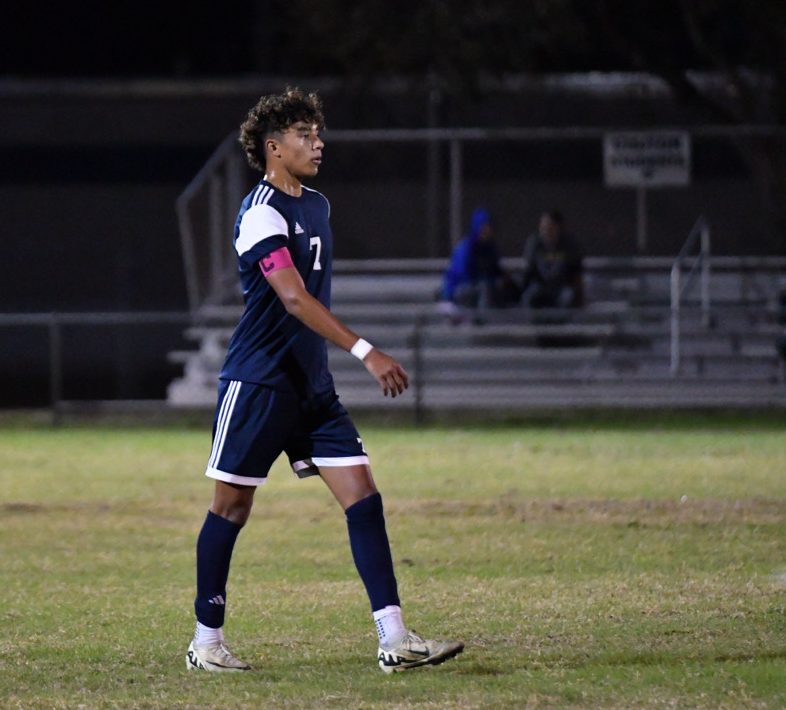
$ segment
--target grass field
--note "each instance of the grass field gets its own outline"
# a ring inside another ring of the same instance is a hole
[[[384,496],[406,618],[420,633],[466,640],[466,653],[445,665],[387,677],[375,667],[376,642],[365,597],[352,565],[342,514],[318,480],[296,481],[280,460],[257,498],[255,513],[238,541],[229,590],[228,637],[237,653],[257,668],[252,674],[186,674],[183,657],[192,631],[193,547],[212,488],[202,472],[210,444],[206,429],[81,427],[54,429],[6,422],[0,431],[0,571],[4,601],[0,610],[0,708],[528,707],[778,708],[786,706],[786,428],[781,421],[694,420],[686,416],[636,424],[613,420],[473,428],[361,427]]]

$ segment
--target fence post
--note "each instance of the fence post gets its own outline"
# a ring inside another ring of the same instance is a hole
[[[709,328],[711,323],[710,312],[710,228],[708,223],[704,221],[701,227],[700,239],[701,255],[702,260],[701,269],[701,296],[702,324],[705,329]]]
[[[176,211],[180,235],[186,286],[189,308],[192,312],[196,310],[201,300],[200,288],[193,223],[188,211],[188,202],[181,196],[176,203]]]
[[[207,293],[211,300],[216,298],[220,293],[223,270],[223,226],[224,222],[223,199],[224,186],[220,175],[216,173],[210,176],[208,184],[208,198],[209,240],[210,246],[210,283]]]
[[[414,400],[414,420],[416,425],[421,425],[424,420],[422,382],[422,330],[424,326],[425,319],[423,314],[419,313],[415,320],[412,338],[413,360],[413,375],[412,379]]]
[[[440,159],[442,148],[440,140],[431,134],[427,140],[427,176],[426,233],[429,257],[438,257],[442,255],[442,248],[440,236],[440,178],[441,174]],[[438,111],[441,101],[440,90],[434,87],[429,92],[427,108],[427,124],[430,129],[436,129],[439,122]]]
[[[463,184],[462,145],[460,139],[455,138],[450,141],[450,229],[451,247],[457,243],[461,237],[461,215]]]
[[[244,178],[244,161],[241,155],[236,150],[227,155],[226,160],[226,201],[225,205],[226,223],[224,237],[228,238],[231,233],[244,193],[243,176]]]
[[[679,259],[674,263],[671,270],[670,281],[671,300],[670,317],[671,342],[670,344],[670,373],[672,377],[676,377],[680,369],[680,300],[681,296],[680,289],[680,277],[681,263]]]
[[[647,189],[643,186],[636,187],[636,198],[637,212],[636,216],[637,226],[637,235],[636,244],[638,253],[642,254],[646,251],[648,242],[647,225]]]
[[[59,409],[63,394],[62,351],[62,337],[61,324],[56,313],[51,313],[48,326],[49,334],[49,356],[50,378],[50,401],[52,424],[56,426],[60,423]]]

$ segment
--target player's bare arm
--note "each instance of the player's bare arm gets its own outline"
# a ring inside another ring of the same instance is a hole
[[[268,281],[289,314],[295,317],[318,334],[349,353],[360,337],[346,326],[315,298],[309,294],[298,271],[293,267],[279,268],[266,275]],[[396,360],[377,348],[372,348],[361,361],[379,384],[385,396],[395,397],[403,392],[408,386],[408,374]]]

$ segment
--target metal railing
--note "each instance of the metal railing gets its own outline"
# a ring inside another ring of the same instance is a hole
[[[226,137],[176,200],[176,211],[181,241],[189,306],[192,312],[205,305],[215,305],[220,303],[228,285],[237,279],[235,255],[226,248],[227,235],[231,235],[238,209],[244,193],[245,164],[237,143],[236,134]],[[197,227],[191,205],[200,199],[203,203],[203,210],[207,214],[200,214],[200,221],[207,225],[207,250],[197,236]]]
[[[705,329],[711,326],[710,301],[710,225],[703,215],[698,218],[683,246],[673,263],[670,273],[670,371],[673,378],[679,375],[681,363],[681,304],[684,297],[698,273],[700,278],[700,303],[702,324]],[[683,269],[696,245],[699,244],[699,252],[695,257],[686,277],[683,280]]]

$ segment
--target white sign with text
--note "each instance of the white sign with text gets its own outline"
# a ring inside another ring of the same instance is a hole
[[[690,135],[684,131],[640,131],[612,132],[604,134],[604,173],[606,187],[650,187],[683,186],[690,184],[691,160],[691,144]]]

